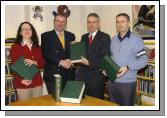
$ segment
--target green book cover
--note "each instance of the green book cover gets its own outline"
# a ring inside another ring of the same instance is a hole
[[[20,56],[22,57],[18,58],[18,60],[12,65],[11,66],[11,70],[23,78],[23,79],[32,80],[36,73],[40,71],[38,69],[35,65],[27,66],[29,65],[25,65],[24,61],[24,57]]]
[[[81,56],[84,57],[86,57],[85,49],[84,44],[83,42],[77,42],[79,43],[71,44],[70,46],[70,50],[72,63],[77,63],[81,60]]]
[[[67,82],[64,89],[63,90],[60,96],[60,100],[63,102],[78,103],[80,103],[82,97],[85,87],[85,83],[82,81],[67,81]]]
[[[114,80],[118,77],[116,77],[118,72],[120,68],[111,58],[110,56],[104,56],[101,63],[101,69],[106,71],[106,73],[110,80],[111,79],[112,81],[116,81]]]

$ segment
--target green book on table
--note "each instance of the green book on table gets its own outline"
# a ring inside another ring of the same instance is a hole
[[[38,68],[34,65],[28,66],[30,65],[25,65],[24,61],[24,57],[22,56],[19,58],[18,58],[16,62],[12,65],[11,66],[11,70],[16,73],[16,74],[20,76],[24,79],[28,80],[32,80],[36,73],[39,72]]]
[[[85,83],[82,81],[67,81],[67,82],[60,96],[60,100],[63,102],[76,103],[80,103],[80,102],[82,98],[83,93],[85,88]]]
[[[115,81],[116,77],[117,79],[117,74],[120,68],[111,58],[110,56],[104,56],[101,63],[101,69],[106,71],[106,73],[108,77],[111,81]]]
[[[79,43],[71,44],[70,46],[71,60],[72,63],[79,63],[81,61],[81,57],[86,57],[85,49],[84,44],[83,42],[77,42]]]

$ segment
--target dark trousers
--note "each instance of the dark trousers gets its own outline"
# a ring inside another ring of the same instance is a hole
[[[94,97],[101,99],[104,99],[104,89],[105,77],[99,72],[98,72],[79,70],[80,71],[76,71],[76,76],[77,80],[82,81],[86,82],[85,83],[85,87],[84,96],[86,93],[86,95]]]
[[[134,102],[136,89],[136,82],[126,83],[119,83],[115,82],[115,83],[110,82],[109,87],[109,94],[110,100],[111,102],[115,102],[122,106],[134,106]]]

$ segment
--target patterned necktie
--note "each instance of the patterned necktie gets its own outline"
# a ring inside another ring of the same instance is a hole
[[[92,43],[92,35],[90,35],[89,38],[89,45],[93,44]]]
[[[60,31],[58,35],[58,36],[63,48],[65,47],[64,38],[62,33]]]

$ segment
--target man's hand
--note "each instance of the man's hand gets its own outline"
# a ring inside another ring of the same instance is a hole
[[[72,64],[70,60],[71,59],[65,59],[67,60],[62,60],[59,62],[59,66],[60,64],[63,68],[68,69],[72,66]]]
[[[128,70],[128,67],[126,65],[125,67],[121,67],[117,75],[118,78],[123,76]]]
[[[84,66],[85,65],[89,66],[89,62],[86,58],[82,57],[81,58],[81,62]]]
[[[105,76],[107,76],[105,69],[104,71],[103,69],[102,74]]]

